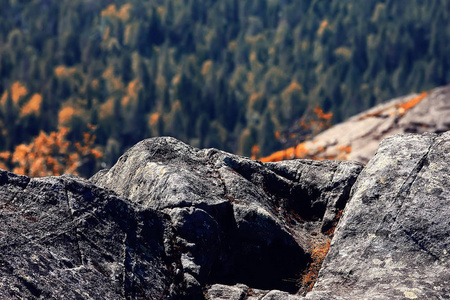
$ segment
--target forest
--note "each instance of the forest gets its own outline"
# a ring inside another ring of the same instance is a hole
[[[144,138],[169,135],[197,147],[213,147],[244,155],[267,155],[280,148],[280,138],[296,126],[318,112],[333,124],[394,97],[447,84],[450,80],[450,2],[445,0],[328,0],[146,0],[79,0],[63,1],[41,0],[0,0],[0,167],[35,176],[57,174],[66,171],[89,177],[100,168],[111,166],[125,150]]]

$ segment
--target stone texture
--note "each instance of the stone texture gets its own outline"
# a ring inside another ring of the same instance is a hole
[[[333,291],[333,295],[348,299],[450,299],[450,194],[450,132],[441,135],[430,134],[418,135],[398,135],[385,139],[381,144],[375,156],[360,175],[353,189],[353,195],[345,210],[326,258],[311,296],[320,291]]]
[[[450,299],[450,131],[442,134],[398,135],[385,139],[367,166],[351,162],[296,160],[265,164],[214,149],[196,149],[172,138],[155,138],[142,141],[125,153],[111,169],[101,171],[88,180],[72,176],[29,178],[0,170],[0,299],[280,299],[341,300],[364,299]],[[309,265],[314,245],[334,236],[314,288],[306,296],[298,295],[301,274]],[[334,228],[343,209],[343,216]]]
[[[254,288],[269,289],[279,289],[295,293],[298,289],[299,275],[310,261],[309,254],[314,240],[326,238],[324,233],[336,216],[337,212],[345,206],[351,187],[362,168],[361,164],[345,162],[333,162],[295,161],[264,165],[259,162],[213,149],[198,150],[172,138],[154,138],[141,142],[125,153],[111,169],[95,175],[90,180],[99,186],[111,189],[142,207],[157,209],[169,215],[177,237],[177,244],[181,250],[183,271],[194,278],[201,288],[202,283],[244,283]]]
[[[0,299],[105,299],[146,298],[153,299],[174,297],[181,291],[173,270],[177,263],[170,259],[175,256],[172,252],[170,228],[166,216],[150,209],[138,211],[129,201],[79,178],[66,176],[31,179],[0,170]]]

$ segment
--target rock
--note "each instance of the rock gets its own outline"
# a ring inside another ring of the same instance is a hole
[[[174,256],[171,246],[171,228],[168,224],[168,218],[162,214],[150,209],[137,210],[131,202],[79,178],[65,176],[61,177],[29,178],[0,170],[0,246],[1,250],[0,263],[0,299],[7,299],[112,299],[174,297],[180,292],[181,285],[177,287],[177,278],[172,269],[176,262],[170,260]]]
[[[376,154],[358,178],[352,192],[352,197],[337,228],[331,247],[312,292],[308,295],[308,299],[321,292],[332,291],[333,295],[348,299],[450,299],[450,197],[450,132],[440,135],[433,134],[415,135],[398,135],[385,139],[381,144]]]
[[[172,138],[155,138],[142,141],[126,152],[110,170],[103,170],[88,180],[73,176],[30,178],[0,170],[0,299],[247,299],[326,300],[379,299],[450,299],[450,185],[450,131],[442,134],[398,135],[385,139],[366,167],[353,162],[297,160],[269,163],[263,163],[214,149],[196,149]],[[320,270],[316,283],[306,297],[299,294],[311,285],[300,281],[300,277],[316,264],[317,245],[331,240],[331,247]]]
[[[414,94],[400,97],[376,106],[326,130],[309,140],[284,151],[280,151],[260,160],[267,162],[285,159],[299,158],[332,159],[358,161],[365,164],[372,158],[376,151],[380,142],[385,138],[395,134],[406,133],[423,133],[427,132],[440,133],[450,130],[450,85],[419,94]],[[292,141],[287,141],[285,149],[292,145]]]
[[[292,161],[265,165],[259,162],[213,149],[198,150],[172,138],[153,138],[139,143],[124,154],[110,170],[94,175],[91,181],[102,187],[111,189],[142,207],[157,209],[169,215],[177,238],[177,244],[181,251],[183,270],[193,276],[201,284],[223,283],[228,284],[245,283],[253,288],[266,289],[278,289],[294,293],[298,290],[299,275],[310,262],[309,254],[314,240],[325,238],[325,231],[329,229],[339,210],[345,206],[351,187],[362,168],[359,163],[335,162]]]

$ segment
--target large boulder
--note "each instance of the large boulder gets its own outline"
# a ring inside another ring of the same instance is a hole
[[[156,211],[149,209],[136,209],[131,202],[80,178],[64,176],[32,179],[0,170],[0,299],[134,299],[141,298],[154,299],[178,297],[182,292],[180,283],[175,270],[181,267],[177,260],[172,242],[173,238],[167,217]]]
[[[280,289],[294,294],[299,288],[297,283],[301,274],[310,262],[310,253],[315,241],[328,237],[326,233],[335,221],[339,211],[344,208],[352,186],[362,168],[359,163],[335,162],[296,161],[266,164],[214,149],[198,150],[172,138],[163,137],[144,140],[126,152],[110,170],[102,171],[90,178],[96,185],[113,190],[120,195],[129,199],[144,209],[151,208],[165,213],[170,216],[182,257],[181,261],[187,286],[192,288],[191,293],[198,292],[205,284],[224,283],[230,284],[243,283],[255,288],[266,289]]]
[[[353,189],[352,197],[338,226],[327,257],[323,265],[313,292],[308,296],[312,298],[327,292],[343,299],[450,299],[450,131],[441,135],[432,134],[416,135],[398,135],[385,139],[381,144],[376,154],[360,175]]]

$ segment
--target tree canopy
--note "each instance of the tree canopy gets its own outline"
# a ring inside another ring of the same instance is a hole
[[[97,127],[95,145],[105,149],[101,160],[106,166],[111,165],[124,150],[143,138],[162,135],[171,135],[197,147],[214,147],[250,156],[257,145],[259,155],[267,155],[279,147],[277,136],[296,124],[319,105],[324,113],[333,112],[333,124],[387,99],[412,92],[417,92],[448,83],[450,76],[450,23],[450,2],[443,0],[373,0],[361,1],[339,0],[247,0],[146,0],[80,0],[62,1],[32,0],[28,1],[0,0],[0,151],[14,152],[18,145],[31,143],[43,132],[57,132],[60,127],[70,128],[64,137],[71,143],[82,142],[89,124]]]

